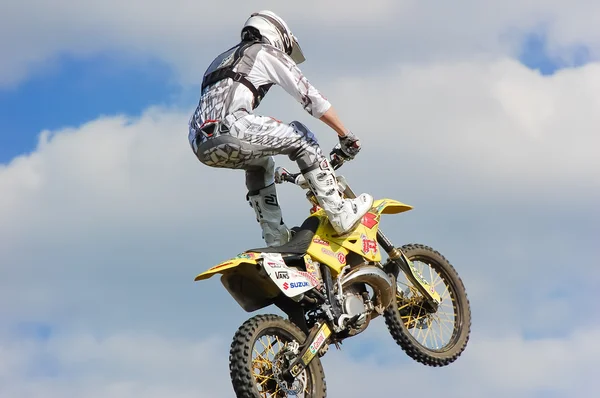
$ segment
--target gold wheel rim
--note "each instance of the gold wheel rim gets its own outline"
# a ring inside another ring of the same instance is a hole
[[[424,297],[410,281],[403,282],[399,279],[397,283],[397,293],[396,297],[401,318],[406,328],[415,340],[425,347],[431,350],[444,350],[452,341],[457,332],[458,308],[454,294],[445,280],[444,276],[436,271],[433,266],[422,261],[410,259],[424,279],[441,295],[441,302],[436,312],[430,313],[423,307]],[[444,336],[448,336],[445,342]]]
[[[285,347],[285,341],[282,341],[281,337],[276,335],[263,335],[256,339],[252,355],[252,369],[254,378],[259,395],[264,398],[278,398],[289,397],[304,398],[309,397],[309,387],[308,373],[306,369],[296,378],[291,388],[296,390],[300,384],[303,388],[295,394],[289,394],[284,390],[275,377],[274,371],[278,365],[277,356]]]

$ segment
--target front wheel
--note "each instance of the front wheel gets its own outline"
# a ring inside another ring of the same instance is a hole
[[[396,298],[385,311],[384,318],[388,329],[398,345],[413,359],[425,365],[436,367],[446,366],[455,361],[463,352],[469,339],[471,323],[470,304],[463,283],[455,269],[443,255],[429,247],[418,244],[411,244],[401,247],[401,249],[431,286],[440,294],[442,300],[436,312],[429,311],[424,303],[424,298],[418,289],[401,273],[398,277]]]
[[[287,359],[284,353],[288,344],[292,342],[303,344],[306,336],[297,326],[280,316],[268,314],[254,316],[246,321],[237,331],[232,342],[230,352],[230,374],[234,390],[237,398],[278,398],[291,396],[298,398],[326,398],[326,386],[323,368],[319,357],[315,357],[309,365],[294,381],[291,385],[279,376],[280,370],[286,363]]]

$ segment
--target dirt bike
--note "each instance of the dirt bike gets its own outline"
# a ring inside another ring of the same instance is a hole
[[[387,198],[375,200],[370,210],[354,230],[342,237],[336,233],[301,173],[293,174],[283,168],[277,168],[277,183],[287,181],[308,190],[306,197],[312,205],[309,215],[300,227],[294,227],[292,240],[280,246],[250,249],[197,275],[195,281],[207,279],[217,273],[222,274],[221,282],[229,293],[246,312],[253,312],[273,304],[287,315],[288,319],[272,314],[256,315],[242,324],[234,335],[230,350],[229,368],[233,388],[238,398],[279,397],[291,395],[304,398],[325,398],[327,390],[321,359],[332,343],[339,349],[342,341],[363,332],[374,318],[382,316],[391,335],[409,357],[427,366],[446,366],[455,361],[465,349],[470,335],[471,319],[470,305],[463,283],[453,266],[440,253],[425,245],[413,244],[395,247],[379,228],[381,214],[396,214],[411,210],[412,206]],[[337,144],[330,154],[332,167],[337,170],[347,159]],[[345,178],[337,175],[340,190],[346,198],[356,197]],[[380,247],[387,253],[387,260],[382,262]],[[449,314],[440,313],[444,305],[450,309]],[[443,338],[444,332],[450,335],[446,343]],[[424,264],[417,269],[416,262]],[[430,277],[428,282],[423,273]]]

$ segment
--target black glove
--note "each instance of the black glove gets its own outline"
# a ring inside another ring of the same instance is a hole
[[[355,157],[361,149],[361,145],[359,139],[349,130],[346,135],[342,137],[343,136],[338,136],[341,147],[340,149],[346,157],[351,159]]]

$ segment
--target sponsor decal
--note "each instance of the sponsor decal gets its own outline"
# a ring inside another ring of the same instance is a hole
[[[326,246],[330,246],[329,242],[323,240],[319,238],[315,238],[314,240],[313,238],[313,242],[318,244]]]
[[[324,248],[320,249],[323,253],[336,258],[340,263],[341,264],[345,264],[346,262],[346,258],[344,254],[340,252],[333,252],[332,250]]]
[[[293,282],[289,284],[292,289],[295,289],[299,287],[304,287],[311,286],[307,283],[309,282]]]
[[[254,259],[255,258],[255,254],[253,253],[242,253],[238,255],[237,254],[236,258],[250,259]]]
[[[308,276],[314,283],[319,288],[321,284],[320,279],[320,273],[318,269],[312,261],[313,260],[307,259],[305,262],[306,269],[308,272],[309,276]]]
[[[367,212],[363,217],[361,223],[367,227],[367,228],[371,229],[376,225],[378,224],[377,215],[370,212]]]
[[[316,355],[318,351],[324,343],[325,339],[331,334],[331,330],[325,324],[319,332],[315,338],[313,342],[309,347],[305,354],[302,356],[302,360],[305,365],[308,364],[311,359]]]
[[[279,271],[275,272],[276,279],[289,279],[289,275],[287,271]]]
[[[304,281],[301,281],[297,282],[285,282],[281,285],[284,289],[285,290],[299,288],[305,287],[309,287],[310,285],[308,282]]]
[[[410,262],[410,267],[414,276],[421,281],[423,285],[424,284],[428,285],[427,281],[426,280],[422,274],[415,268],[412,262]]]
[[[366,235],[362,234],[361,236],[362,242],[362,252],[366,254],[373,252],[373,254],[377,254],[378,246],[376,241],[368,238]]]
[[[278,206],[277,196],[275,194],[265,195],[264,200],[265,204],[271,205],[274,206]]]
[[[228,261],[230,262],[223,263],[218,265],[211,268],[210,270],[214,270],[224,267],[233,263],[234,262]]]
[[[280,264],[276,262],[271,261],[267,261],[267,265],[268,265],[272,268],[281,268],[281,264]]]
[[[226,57],[222,60],[219,66],[220,67],[231,64],[232,60],[233,61],[235,54],[236,53],[232,52]]]
[[[297,271],[297,273],[305,277],[311,281],[313,285],[319,286],[320,284],[317,278],[312,274],[308,272],[301,271]]]
[[[290,371],[291,374],[295,377],[297,377],[300,373],[301,369],[300,364],[296,364]],[[305,365],[309,362],[305,361],[304,363]]]
[[[321,330],[314,341],[309,347],[309,349],[312,354],[316,354],[324,342],[326,337],[325,331]]]
[[[309,283],[304,281],[300,281],[302,282],[291,282],[289,286],[291,288],[298,288],[305,287],[309,286]],[[287,282],[283,284],[287,284]]]
[[[326,254],[330,256],[335,256],[335,253],[331,250],[329,249],[323,248],[321,249],[322,253]]]
[[[325,170],[329,170],[329,167],[327,159],[323,159],[320,163],[320,169]]]
[[[387,203],[387,201],[385,200],[379,204],[376,208],[375,210],[379,213],[380,213]]]

